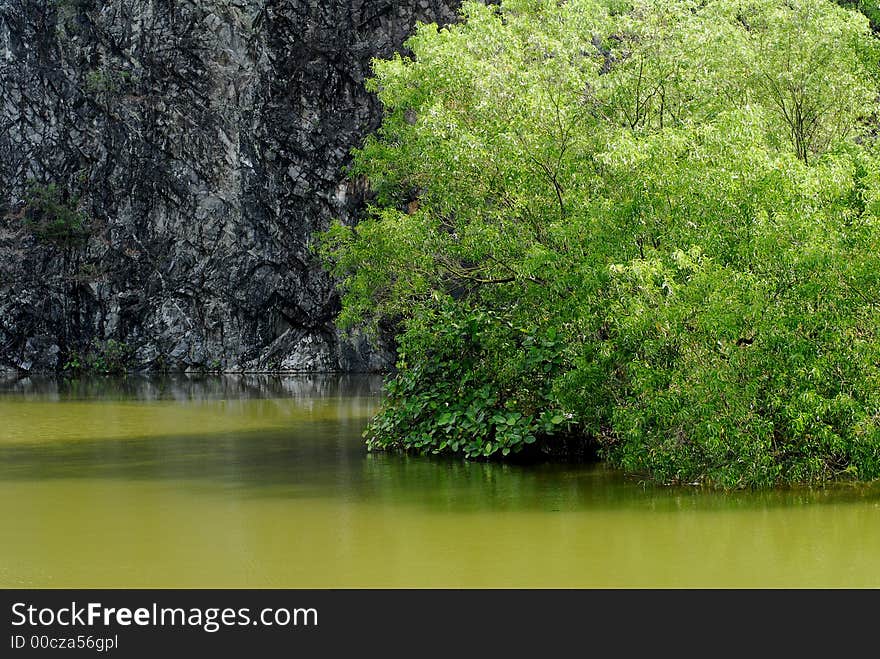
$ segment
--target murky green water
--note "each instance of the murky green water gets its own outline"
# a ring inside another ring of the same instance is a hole
[[[880,486],[726,494],[644,486],[598,465],[504,465],[365,454],[359,432],[376,406],[382,381],[368,377],[239,377],[59,381],[0,379],[0,587],[580,587],[880,586]]]

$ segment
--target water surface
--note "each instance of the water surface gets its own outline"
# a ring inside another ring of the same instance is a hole
[[[880,485],[726,493],[650,486],[599,465],[509,465],[366,453],[359,433],[379,402],[381,379],[367,376],[279,377],[262,376],[180,377],[159,378],[0,379],[0,586],[11,587],[824,587],[880,587]]]

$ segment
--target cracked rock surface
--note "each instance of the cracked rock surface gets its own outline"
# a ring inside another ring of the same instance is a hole
[[[344,337],[332,326],[339,304],[332,281],[310,251],[313,234],[335,218],[355,222],[367,191],[344,175],[350,149],[379,124],[380,107],[362,87],[373,57],[386,57],[399,48],[417,21],[445,23],[456,18],[454,0],[0,0],[0,369],[38,372],[61,368],[72,356],[118,343],[134,368],[182,370],[369,371],[387,367],[391,351],[362,337]],[[82,226],[57,228],[58,218],[79,218]]]

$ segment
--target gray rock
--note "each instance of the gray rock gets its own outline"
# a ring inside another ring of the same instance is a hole
[[[56,370],[61,366],[59,362],[60,348],[54,341],[53,337],[45,335],[27,337],[25,344],[22,357],[15,365],[22,371],[35,372]]]
[[[365,190],[345,177],[350,152],[380,121],[379,103],[362,89],[372,56],[389,56],[411,32],[415,21],[453,21],[458,0],[284,0],[203,0],[195,4],[141,0],[0,0],[0,268],[0,369],[47,370],[60,368],[69,353],[86,350],[95,339],[121,341],[131,349],[137,368],[214,369],[218,363],[231,370],[358,371],[387,368],[391,354],[387,345],[341,335],[332,324],[340,304],[331,279],[321,268],[310,249],[314,233],[335,218],[354,223],[365,202]],[[21,220],[31,183],[59,186],[60,201],[87,216],[88,238],[81,245],[38,240]]]

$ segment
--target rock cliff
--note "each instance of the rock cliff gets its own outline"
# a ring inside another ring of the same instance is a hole
[[[441,0],[0,0],[0,369],[53,370],[84,355],[109,353],[140,369],[343,371],[377,370],[388,364],[388,351],[361,338],[340,336],[332,324],[339,305],[332,282],[309,250],[313,234],[335,217],[354,222],[367,192],[344,175],[350,149],[378,124],[381,109],[363,87],[371,59],[398,50],[416,21],[453,21],[458,1]]]

